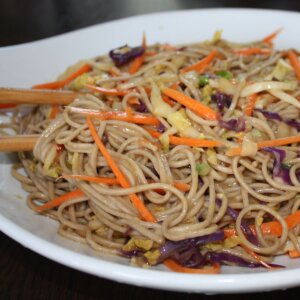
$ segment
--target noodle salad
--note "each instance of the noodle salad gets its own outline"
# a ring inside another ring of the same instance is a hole
[[[300,70],[299,53],[293,49],[278,51],[273,48],[273,41],[279,30],[262,39],[244,45],[223,40],[220,32],[216,32],[212,39],[194,44],[175,46],[168,44],[147,45],[145,35],[140,46],[132,47],[125,45],[111,51],[106,55],[82,61],[69,68],[54,82],[35,85],[35,89],[64,89],[80,92],[78,98],[68,106],[47,105],[33,106],[25,115],[20,107],[15,107],[11,125],[18,134],[41,134],[33,151],[19,153],[21,163],[14,166],[11,173],[28,193],[27,205],[36,212],[51,217],[59,222],[58,234],[74,241],[87,244],[96,251],[128,257],[133,265],[147,267],[162,264],[176,272],[212,274],[219,273],[222,265],[234,265],[251,268],[261,267],[275,269],[285,267],[271,263],[275,256],[286,254],[292,258],[300,257],[300,119]]]

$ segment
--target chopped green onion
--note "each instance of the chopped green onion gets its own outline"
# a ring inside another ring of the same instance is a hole
[[[196,163],[196,169],[199,175],[201,176],[205,176],[209,174],[211,170],[211,168],[208,164],[204,163]]]
[[[207,75],[202,75],[199,80],[199,86],[202,87],[203,87],[208,84],[209,80],[209,76]]]
[[[219,70],[221,71],[217,71],[216,74],[217,75],[224,78],[230,80],[228,79],[232,79],[233,76],[231,72],[224,70]]]

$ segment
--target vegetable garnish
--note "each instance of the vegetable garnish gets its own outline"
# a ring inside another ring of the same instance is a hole
[[[281,28],[278,29],[264,38],[263,39],[262,41],[271,45],[273,41],[283,29]]]
[[[265,48],[251,47],[253,48],[249,48],[237,49],[233,50],[234,53],[238,55],[246,56],[257,55],[268,55],[272,53],[272,50],[270,49]]]
[[[131,187],[129,182],[117,165],[102,142],[99,137],[92,121],[91,117],[87,117],[87,123],[91,134],[100,151],[104,157],[118,180],[120,184],[123,188],[129,188]],[[148,221],[149,222],[156,222],[156,220],[149,210],[146,207],[141,199],[134,193],[129,196],[133,204],[136,208],[144,220]]]
[[[217,75],[224,78],[230,80],[228,79],[232,79],[233,76],[232,73],[226,70],[219,70],[221,71],[217,71],[216,74]]]
[[[294,51],[293,50],[289,50],[288,53],[288,57],[291,64],[293,68],[297,78],[300,83],[300,63],[298,57]]]
[[[253,95],[249,95],[247,99],[247,103],[245,109],[245,114],[248,116],[252,116],[254,110],[255,104],[258,98],[258,95],[256,94],[251,94]]]
[[[180,71],[181,73],[185,73],[193,70],[198,72],[199,73],[203,72],[205,69],[212,61],[215,57],[217,53],[217,50],[214,50],[210,52],[209,55],[204,58],[198,62],[192,65],[181,69]]]
[[[277,236],[281,236],[282,232],[281,224],[277,221],[272,221],[270,222],[262,223],[260,227],[262,233],[266,235],[271,234]],[[286,217],[285,220],[287,224],[289,229],[293,229],[296,226],[300,224],[300,210],[299,210],[294,213]],[[233,228],[229,229],[225,229],[224,231],[225,237],[228,237],[236,235],[236,230]],[[255,230],[253,226],[250,226],[250,228],[255,234]]]
[[[37,213],[38,212],[42,212],[53,208],[58,206],[67,201],[84,196],[85,196],[83,192],[81,190],[77,189],[73,190],[75,191],[70,192],[51,200],[48,202],[36,208]]]
[[[83,66],[63,80],[41,84],[35,85],[31,88],[36,89],[61,89],[72,81],[79,76],[90,71],[93,68],[88,64],[84,64]]]
[[[135,58],[132,63],[128,71],[131,74],[133,74],[137,72],[141,67],[144,62],[145,58],[145,54],[147,47],[146,40],[146,36],[144,32],[142,42],[142,47],[140,47],[144,50],[143,54],[138,57]]]
[[[300,135],[296,136],[294,136],[283,138],[276,139],[272,140],[268,140],[260,142],[257,143],[257,146],[259,149],[267,147],[272,147],[283,146],[288,145],[294,143],[299,143],[300,141]],[[240,147],[236,147],[229,149],[226,153],[226,155],[231,156],[237,156],[241,155],[242,148]]]
[[[129,108],[125,111],[100,111],[89,109],[84,109],[77,107],[68,107],[68,110],[72,112],[78,113],[95,118],[99,120],[117,120],[131,123],[147,125],[160,125],[160,121],[156,118],[154,116],[145,114],[132,112],[130,108]]]
[[[208,148],[212,147],[216,147],[224,145],[221,142],[217,141],[203,139],[199,139],[180,137],[170,135],[169,137],[169,141],[171,144],[178,145],[185,145],[193,147],[208,147]],[[157,138],[161,136],[161,133],[158,132],[153,130],[147,129],[146,129],[153,137]]]
[[[54,104],[51,108],[50,119],[55,119],[57,116],[59,112],[59,105]]]
[[[213,264],[213,266],[209,268],[190,268],[184,267],[172,259],[167,259],[164,261],[164,265],[174,272],[188,273],[197,274],[219,274],[221,269],[220,264]]]
[[[129,90],[123,90],[113,89],[109,89],[93,85],[89,84],[85,84],[85,88],[86,87],[91,90],[95,92],[98,92],[102,94],[109,95],[124,96],[130,92]]]
[[[144,53],[144,48],[142,47],[138,47],[132,48],[127,45],[125,45],[118,48],[111,50],[109,53],[110,58],[112,59],[115,65],[115,66],[119,67],[124,65],[137,58],[143,55]]]
[[[242,244],[239,245],[248,253],[258,262],[264,267],[268,269],[272,270],[280,268],[283,268],[283,266],[278,266],[280,265],[273,266],[269,264],[262,260],[262,258],[257,254],[253,251]]]
[[[168,88],[164,88],[162,92],[166,95],[180,103],[182,105],[188,108],[200,116],[206,119],[211,120],[217,120],[217,112],[212,109],[209,107],[195,100],[180,92],[173,89]]]

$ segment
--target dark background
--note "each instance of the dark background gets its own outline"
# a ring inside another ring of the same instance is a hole
[[[209,296],[161,291],[142,288],[117,283],[99,278],[62,266],[32,252],[0,233],[0,299],[114,299],[166,300],[171,299],[226,299],[235,300],[254,299],[259,300],[267,297],[276,300],[281,300],[285,298],[290,300],[299,299],[300,295],[300,288],[296,288],[285,291],[278,291],[267,293]],[[198,8],[221,7],[245,7],[278,9],[300,11],[300,1],[274,0],[247,1],[195,0],[85,0],[0,0],[0,46],[16,44],[44,38],[91,25],[124,17],[154,12],[172,10]]]

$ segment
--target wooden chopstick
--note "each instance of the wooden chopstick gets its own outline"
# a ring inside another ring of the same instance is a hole
[[[2,88],[0,86],[0,104],[6,103],[13,104],[49,104],[68,105],[80,94],[75,92],[66,91],[48,90],[30,89]]]
[[[28,151],[32,151],[39,137],[39,135],[16,135],[12,136],[0,136],[0,152],[15,152]]]

